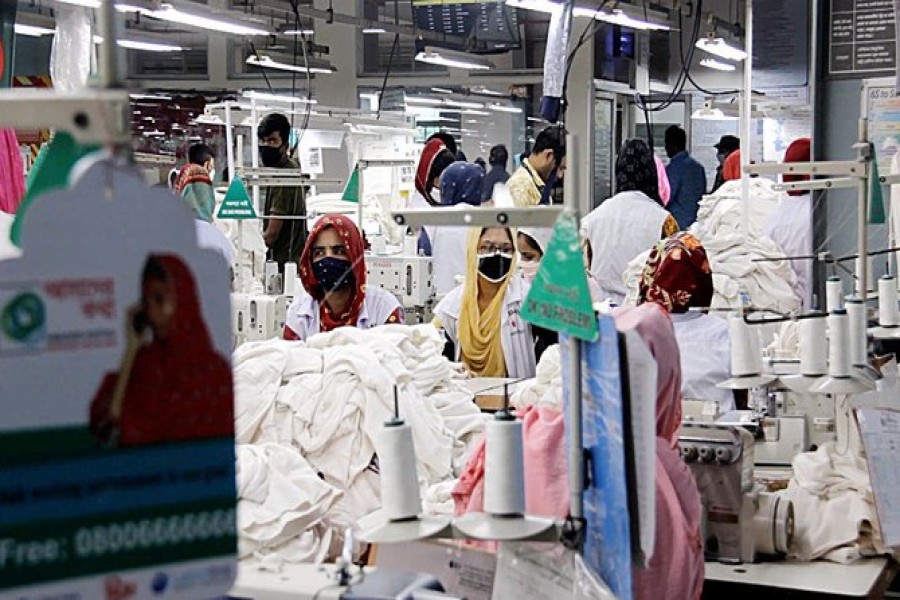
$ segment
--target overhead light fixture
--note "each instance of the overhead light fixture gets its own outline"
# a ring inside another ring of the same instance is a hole
[[[506,0],[506,7],[517,8],[525,10],[529,10],[551,14],[562,8],[562,4],[549,1],[550,0]]]
[[[140,9],[141,13],[150,17],[190,27],[240,35],[271,35],[268,31],[260,25],[255,25],[250,21],[238,20],[210,12],[206,14],[195,12],[193,8],[188,12],[176,8],[170,4],[161,4],[159,9],[153,10]]]
[[[439,87],[433,87],[432,86],[431,91],[438,93],[447,94],[451,94],[455,92],[451,89]]]
[[[466,115],[481,116],[488,116],[492,113],[486,111],[480,110],[465,109],[460,113]]]
[[[705,58],[700,61],[700,65],[704,67],[720,71],[724,71],[728,72],[736,70],[736,66],[732,64],[723,62],[710,58]]]
[[[262,101],[289,103],[316,104],[319,102],[314,99],[299,97],[252,91],[246,91],[242,93],[242,97],[246,98],[250,98]]]
[[[132,39],[121,39],[117,41],[117,45],[126,49],[139,50],[154,52],[179,52],[184,50],[185,48],[181,46],[157,42]]]
[[[737,61],[741,61],[747,58],[747,54],[745,51],[730,45],[722,38],[716,37],[711,33],[708,37],[699,39],[696,43],[696,47],[706,52],[727,60]]]
[[[268,68],[287,71],[315,74],[330,74],[336,71],[333,66],[323,61],[318,61],[308,60],[301,64],[294,65],[286,62],[277,61],[267,55],[259,55],[251,54],[246,60],[246,64],[263,68]]]
[[[668,31],[672,28],[665,24],[635,18],[618,9],[609,12],[605,11],[596,11],[595,9],[583,7],[577,7],[573,9],[573,16],[593,18],[597,20],[611,24],[643,31]]]
[[[415,60],[421,62],[454,68],[473,70],[489,70],[493,68],[493,63],[479,56],[452,50],[430,46],[424,46],[423,49],[416,54]]]
[[[417,97],[406,97],[406,103],[409,104],[435,105],[439,105],[443,104],[443,100],[434,98],[426,97]]]
[[[367,27],[362,29],[362,33],[368,35],[372,35],[383,34],[387,33],[386,29],[379,27]]]
[[[59,3],[73,5],[86,7],[95,9],[100,7],[100,0],[55,0],[56,3]]]
[[[518,107],[502,105],[498,104],[492,104],[487,107],[492,111],[516,114],[522,113],[522,109]]]
[[[129,94],[129,98],[135,100],[150,100],[169,101],[173,100],[171,96],[154,94],[145,94],[133,93]]]
[[[315,34],[314,30],[310,28],[304,29],[298,29],[292,28],[279,32],[283,35],[305,35],[310,36]]]
[[[483,86],[482,86],[471,89],[472,93],[483,95],[499,97],[503,97],[509,95],[506,93],[489,89]]]
[[[480,103],[472,102],[457,101],[449,99],[444,100],[444,104],[448,106],[463,108],[468,109],[479,109],[484,108],[484,104]]]
[[[54,29],[24,24],[22,23],[15,23],[14,28],[15,34],[31,37],[39,37],[45,35],[51,35],[55,33]]]

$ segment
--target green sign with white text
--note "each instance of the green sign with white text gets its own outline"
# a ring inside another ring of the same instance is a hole
[[[239,177],[235,177],[230,184],[216,218],[223,219],[240,220],[253,219],[258,218],[250,196],[243,182]]]

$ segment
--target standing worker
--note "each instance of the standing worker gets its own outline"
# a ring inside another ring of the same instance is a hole
[[[558,126],[550,126],[542,131],[536,139],[530,154],[522,160],[522,166],[517,169],[507,182],[508,191],[516,207],[525,207],[550,203],[550,194],[554,185],[563,178],[566,167],[566,161],[564,139],[564,130]]]
[[[680,230],[686,230],[693,224],[696,219],[699,203],[707,188],[706,177],[704,167],[687,152],[687,136],[685,130],[676,125],[672,125],[665,132],[665,149],[670,161],[665,170],[670,187],[669,201],[666,207],[677,222]]]
[[[715,181],[710,193],[714,193],[717,190],[724,184],[726,180],[724,172],[724,167],[726,159],[734,152],[740,149],[740,139],[732,135],[723,135],[718,143],[714,145],[717,151],[717,155],[718,164]]]
[[[308,231],[306,221],[301,219],[285,219],[273,218],[278,216],[293,217],[306,217],[306,210],[304,190],[301,186],[275,186],[266,188],[264,212],[263,238],[269,250],[270,258],[278,263],[279,272],[283,273],[285,263],[291,260],[296,260],[305,243]],[[288,170],[299,172],[300,164],[289,156],[289,142],[291,127],[286,115],[278,113],[271,113],[260,122],[258,129],[258,148],[261,162],[264,167]]]
[[[468,228],[463,226],[426,226],[426,233],[430,241],[433,260],[434,288],[439,298],[451,291],[457,286],[456,278],[466,274],[466,247]],[[458,161],[446,168],[440,178],[440,198],[442,206],[453,207],[460,205],[480,206],[481,202],[481,195],[484,172],[477,165]]]
[[[510,176],[506,169],[509,157],[507,149],[504,145],[497,145],[491,148],[489,156],[489,162],[491,169],[483,180],[481,196],[482,203],[492,200],[494,189],[496,185],[505,183],[509,180]]]

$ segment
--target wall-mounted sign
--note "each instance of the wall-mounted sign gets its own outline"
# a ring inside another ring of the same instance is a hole
[[[830,0],[829,25],[829,74],[850,76],[892,72],[896,67],[897,45],[895,35],[895,19],[894,0]]]

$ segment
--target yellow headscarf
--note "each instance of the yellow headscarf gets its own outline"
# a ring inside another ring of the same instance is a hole
[[[483,377],[507,377],[506,364],[501,342],[501,325],[505,294],[508,288],[510,280],[515,275],[516,253],[514,249],[509,273],[499,288],[496,295],[483,313],[479,313],[478,296],[478,246],[483,229],[471,228],[467,240],[466,274],[464,284],[458,327],[458,337],[463,362],[475,375]],[[509,229],[511,240],[514,244],[515,232]]]

